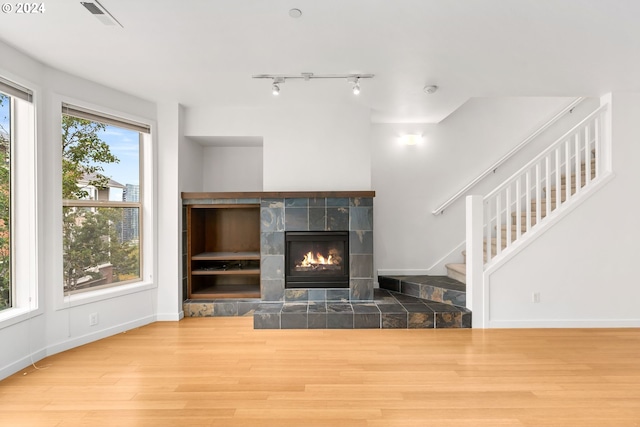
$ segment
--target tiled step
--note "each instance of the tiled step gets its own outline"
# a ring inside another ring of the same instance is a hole
[[[212,300],[189,299],[183,302],[184,317],[222,317],[245,316],[252,316],[255,309],[263,302],[259,299],[250,299],[224,299]]]
[[[375,289],[374,302],[348,302],[326,301],[292,302],[263,302],[254,311],[254,329],[361,329],[365,328],[380,329],[399,329],[466,328],[471,328],[471,312],[465,308],[417,298],[383,289]]]
[[[410,276],[379,276],[378,281],[381,288],[418,298],[462,307],[466,307],[466,285],[461,281],[445,276],[414,275]]]

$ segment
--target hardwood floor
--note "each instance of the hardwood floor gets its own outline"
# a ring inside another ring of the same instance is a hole
[[[156,427],[199,426],[375,426],[537,426],[640,426],[640,329],[456,330],[253,330],[251,317],[232,318],[189,318],[177,323],[156,323],[53,356],[36,363],[40,369],[28,368],[0,382],[0,426],[92,426],[151,426]]]

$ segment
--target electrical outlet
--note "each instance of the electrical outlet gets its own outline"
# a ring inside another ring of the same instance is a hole
[[[91,313],[90,316],[89,324],[90,326],[94,326],[98,324],[98,313]]]
[[[533,303],[540,303],[540,292],[534,292],[532,295]]]

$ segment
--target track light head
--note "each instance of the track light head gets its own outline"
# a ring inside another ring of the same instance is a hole
[[[273,79],[272,90],[272,94],[275,96],[279,95],[280,89],[279,85],[282,84],[284,84],[285,80],[285,79],[280,77],[276,77],[274,78]]]
[[[352,83],[353,85],[352,90],[354,95],[358,95],[360,93],[359,78],[358,76],[352,76],[347,78],[347,82]]]

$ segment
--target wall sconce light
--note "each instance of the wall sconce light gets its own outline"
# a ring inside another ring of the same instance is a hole
[[[400,141],[403,145],[412,146],[419,145],[417,144],[421,143],[423,138],[422,135],[414,134],[408,134],[400,137]]]

